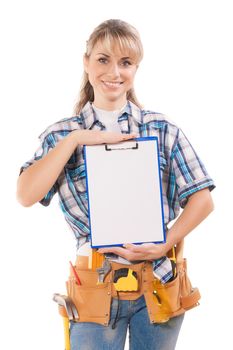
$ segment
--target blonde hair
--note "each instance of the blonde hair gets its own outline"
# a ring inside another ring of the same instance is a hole
[[[118,45],[119,50],[123,52],[128,51],[136,64],[139,64],[143,57],[143,48],[139,34],[137,30],[131,25],[121,20],[115,19],[110,19],[102,23],[96,28],[90,36],[87,42],[85,57],[89,57],[94,47],[98,42],[102,42],[105,46],[108,51],[113,50]],[[93,102],[94,100],[94,92],[88,78],[88,74],[84,71],[80,89],[79,98],[74,108],[74,114],[77,116],[88,101]],[[141,106],[137,99],[134,89],[132,89],[127,92],[127,99],[134,103],[141,109]]]

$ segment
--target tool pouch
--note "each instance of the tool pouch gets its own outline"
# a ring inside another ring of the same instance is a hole
[[[76,322],[95,322],[104,325],[108,325],[110,316],[111,296],[111,283],[105,282],[101,284],[97,284],[98,278],[98,273],[89,269],[78,269],[77,272],[82,284],[78,285],[71,271],[68,281],[66,283],[68,296],[70,297],[78,310],[79,318]]]
[[[67,282],[67,291],[68,295],[72,300],[78,310],[79,318],[76,322],[95,322],[106,326],[109,324],[111,303],[111,298],[118,298],[121,300],[135,300],[141,296],[144,295],[151,324],[152,323],[162,323],[167,321],[171,318],[177,316],[198,305],[199,305],[200,294],[198,288],[193,288],[187,274],[187,260],[180,257],[176,264],[176,277],[170,282],[163,284],[153,276],[152,266],[151,262],[147,261],[127,266],[119,263],[111,262],[111,271],[104,280],[104,283],[98,284],[98,272],[87,268],[86,262],[81,259],[77,260],[75,268],[81,281],[81,285],[77,284],[74,275],[71,270],[69,279]],[[126,267],[131,269],[136,273],[137,277],[138,287],[137,291],[117,291],[113,284],[115,271]]]
[[[145,282],[143,285],[145,299],[146,301],[148,312],[151,323],[162,323],[168,321],[172,317],[177,316],[194,307],[199,305],[200,294],[198,288],[193,288],[187,274],[187,263],[186,259],[183,259],[179,262],[177,262],[177,274],[174,280],[170,282],[164,284],[160,283],[160,281],[156,279],[151,280],[152,269],[150,265],[147,264],[147,268],[143,270],[143,278]]]

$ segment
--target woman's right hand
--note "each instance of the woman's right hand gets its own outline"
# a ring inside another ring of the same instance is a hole
[[[137,136],[136,133],[126,134],[105,131],[93,130],[76,130],[71,133],[74,133],[77,141],[78,145],[88,145],[107,144],[111,144],[120,142],[135,138]]]

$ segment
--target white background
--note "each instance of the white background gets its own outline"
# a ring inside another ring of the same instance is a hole
[[[56,197],[48,209],[38,204],[30,208],[22,208],[15,199],[16,183],[20,166],[32,156],[38,145],[37,137],[47,126],[62,118],[71,116],[82,74],[82,56],[87,38],[95,26],[105,19],[120,18],[136,26],[141,35],[145,51],[145,57],[138,72],[135,86],[139,100],[148,108],[167,114],[183,129],[204,162],[217,187],[213,194],[216,211],[186,239],[185,254],[188,258],[189,273],[193,284],[200,288],[202,295],[201,306],[187,313],[177,346],[177,350],[212,349],[230,349],[232,342],[230,317],[232,313],[232,230],[231,226],[232,172],[230,149],[232,140],[230,125],[232,117],[232,92],[233,70],[232,36],[233,28],[231,2],[223,0],[168,1],[146,1],[141,2],[120,0],[116,1],[32,0],[8,0],[0,4],[1,62],[0,66],[1,102],[1,233],[0,237],[1,295],[1,334],[0,347],[6,349],[60,350],[64,348],[63,343],[62,323],[52,298],[54,292],[65,293],[65,280],[68,274],[68,260],[75,258],[75,242],[59,209]]]

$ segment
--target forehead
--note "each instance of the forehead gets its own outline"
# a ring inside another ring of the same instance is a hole
[[[92,53],[94,54],[103,53],[109,56],[114,56],[118,58],[128,57],[132,59],[136,60],[137,56],[135,51],[130,47],[125,45],[126,44],[115,39],[116,40],[102,40],[97,42],[93,48]]]

